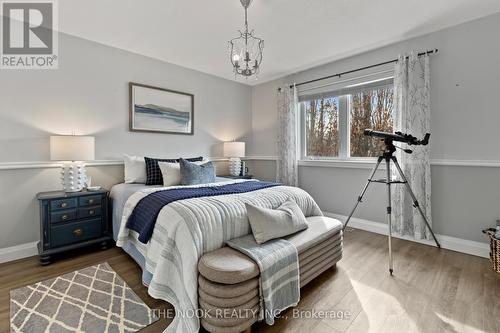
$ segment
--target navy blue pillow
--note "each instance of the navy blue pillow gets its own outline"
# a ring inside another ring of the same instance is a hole
[[[180,159],[161,159],[145,157],[146,171],[146,185],[163,185],[163,179],[161,171],[159,167],[158,162],[179,163]],[[187,161],[192,162],[202,161],[204,157],[199,157],[186,159]]]
[[[212,162],[208,162],[200,165],[193,163],[183,159],[180,159],[180,163],[181,185],[193,185],[211,183],[215,182],[215,170]]]

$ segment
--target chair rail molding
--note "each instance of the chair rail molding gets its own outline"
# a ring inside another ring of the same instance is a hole
[[[324,160],[304,159],[299,161],[299,166],[306,167],[319,167],[342,168],[372,169],[376,162],[375,160],[365,159],[334,159]],[[467,160],[445,159],[432,159],[430,163],[433,166],[444,166],[467,167],[492,167],[496,168],[500,167],[500,160]],[[382,169],[385,165],[381,165]]]
[[[44,161],[39,161],[37,162],[12,162],[0,163],[0,170],[5,170],[28,169],[38,169],[53,168],[57,168],[61,167],[61,163],[48,162]],[[87,166],[99,166],[118,165],[122,165],[124,161],[120,160],[97,160],[84,163]]]
[[[340,168],[354,168],[371,169],[375,164],[375,160],[365,159],[334,159],[324,160],[304,159],[299,161],[299,167],[317,167]],[[500,168],[500,160],[469,160],[447,159],[431,159],[431,165],[436,166],[476,167],[489,167]],[[62,164],[49,161],[28,161],[26,162],[0,162],[0,170],[33,169],[59,168]],[[115,160],[98,160],[86,162],[86,166],[104,166],[123,165],[123,160],[117,159]],[[265,156],[256,155],[242,158],[242,160],[251,161],[277,161],[279,158],[273,155]],[[214,162],[225,162],[229,159],[222,157],[208,157],[208,159]]]

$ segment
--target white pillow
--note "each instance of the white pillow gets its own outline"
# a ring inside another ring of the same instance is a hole
[[[303,213],[300,208],[293,199],[290,198],[276,209],[271,209],[255,206],[245,202],[246,209],[252,232],[257,243],[260,244],[264,243],[272,239],[284,237],[308,228],[308,223]]]
[[[181,185],[180,163],[158,162],[159,167],[161,171],[163,180],[163,186],[167,187],[168,186],[172,186]],[[192,162],[198,165],[205,164],[207,160]]]
[[[124,161],[124,183],[146,183],[146,166],[145,162],[144,157],[136,156],[132,156],[125,154],[123,155]]]

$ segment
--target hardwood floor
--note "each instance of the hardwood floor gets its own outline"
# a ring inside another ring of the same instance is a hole
[[[312,333],[337,332],[500,332],[500,276],[490,269],[488,260],[447,250],[443,250],[408,241],[394,239],[393,244],[395,265],[393,277],[388,272],[387,237],[362,231],[354,230],[345,234],[344,243],[344,257],[337,265],[337,269],[326,272],[316,280],[301,290],[301,302],[297,308],[302,310],[331,311],[348,311],[350,315],[348,319],[280,319],[272,328],[261,323],[255,326],[256,332],[305,332]],[[283,316],[293,317],[293,310],[288,310]]]
[[[123,251],[119,248],[115,247],[101,252],[97,248],[94,252],[84,251],[78,251],[54,261],[53,263],[47,266],[39,266],[38,257],[33,257],[5,264],[0,264],[0,333],[9,332],[9,290],[14,289],[40,281],[58,276],[62,274],[104,262],[108,262],[110,265],[148,306],[153,309],[171,309],[171,305],[163,301],[156,300],[148,296],[146,287],[141,284],[141,270],[137,264]],[[164,318],[149,326],[142,330],[141,333],[156,333],[161,332],[167,327],[171,320]]]
[[[254,325],[252,332],[300,332],[315,333],[340,332],[500,332],[500,276],[490,269],[489,262],[485,259],[402,240],[394,240],[395,267],[394,276],[388,274],[386,237],[358,230],[346,233],[344,241],[344,257],[334,270],[329,270],[301,290],[301,301],[295,312],[301,311],[303,318],[294,318],[294,309],[285,311],[272,327],[261,323]],[[35,257],[0,265],[0,332],[9,332],[9,290],[98,263],[107,261],[140,297],[152,308],[170,308],[170,304],[150,298],[140,281],[140,268],[120,249],[114,248],[109,250],[78,255],[62,259],[42,268]],[[163,319],[140,332],[160,332],[169,324],[169,320]],[[314,310],[316,315],[326,315],[328,318],[310,318],[311,314],[308,310]],[[345,319],[338,319],[339,315],[343,315]]]

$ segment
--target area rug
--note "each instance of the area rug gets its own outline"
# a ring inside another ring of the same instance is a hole
[[[46,332],[56,333],[71,332],[89,332],[93,333],[104,332],[115,333],[121,332],[134,333],[159,319],[153,312],[132,290],[114,270],[106,262],[98,265],[89,267],[17,289],[10,291],[10,322],[11,332],[33,333]]]

